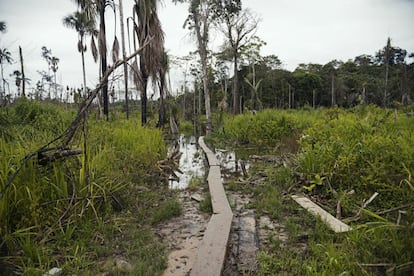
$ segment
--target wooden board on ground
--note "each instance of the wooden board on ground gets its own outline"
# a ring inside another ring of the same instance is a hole
[[[193,276],[220,276],[223,270],[233,215],[232,211],[228,202],[221,178],[220,164],[216,157],[209,148],[205,145],[203,137],[199,137],[199,143],[206,154],[208,159],[209,165],[208,183],[211,196],[211,200],[213,209],[213,213],[207,226],[203,239],[199,248],[195,262],[190,273]]]
[[[294,200],[301,206],[308,211],[314,215],[320,217],[333,231],[337,233],[346,232],[352,230],[352,228],[336,218],[330,214],[308,198],[304,196],[300,195],[293,195],[292,198]]]

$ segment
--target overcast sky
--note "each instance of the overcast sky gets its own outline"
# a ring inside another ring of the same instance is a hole
[[[261,18],[257,35],[268,44],[262,50],[263,55],[275,54],[282,60],[284,69],[293,71],[299,63],[315,63],[324,64],[334,59],[346,61],[362,54],[373,54],[385,45],[387,37],[391,37],[393,45],[406,49],[409,53],[414,52],[414,0],[243,0],[243,7],[251,9]],[[61,84],[80,87],[82,80],[81,57],[77,50],[77,35],[75,31],[65,28],[62,24],[62,18],[76,10],[76,5],[70,0],[0,0],[0,21],[6,21],[8,30],[6,34],[0,34],[0,48],[8,48],[12,53],[14,59],[18,61],[18,46],[22,46],[25,63],[26,76],[31,79],[33,86],[40,78],[38,70],[47,70],[47,64],[41,57],[41,47],[46,46],[52,50],[52,54],[60,59],[57,81]],[[195,45],[188,33],[182,26],[187,14],[188,4],[173,5],[171,0],[164,0],[164,4],[160,6],[160,17],[165,34],[166,47],[173,56],[184,56],[195,49]],[[93,87],[97,82],[97,65],[93,63],[88,44],[86,56],[87,70],[87,85]],[[113,36],[113,11],[107,11],[108,41],[112,46]],[[123,0],[125,16],[132,16],[132,0]],[[17,63],[12,65],[6,65],[5,77],[10,80],[9,74],[14,70],[20,70]],[[175,87],[182,76],[181,70],[176,69],[173,75]],[[220,42],[218,36],[212,36],[212,43],[217,46]]]

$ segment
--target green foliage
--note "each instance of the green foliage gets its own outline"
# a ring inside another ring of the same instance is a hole
[[[119,184],[121,178],[125,185],[131,182],[144,185],[150,176],[150,172],[154,170],[154,164],[159,160],[165,158],[166,150],[161,131],[147,128],[141,127],[138,120],[119,120],[114,122],[92,122],[90,129],[91,134],[90,143],[91,147],[90,168],[92,175],[107,175],[111,179],[116,179]]]
[[[227,143],[240,142],[263,145],[270,141],[286,147],[285,143],[299,137],[299,148],[289,167],[279,167],[269,166],[265,182],[258,185],[240,185],[230,182],[230,189],[254,194],[250,207],[257,209],[258,214],[265,214],[278,222],[267,245],[262,246],[258,256],[259,266],[259,275],[411,275],[413,271],[414,247],[413,219],[414,185],[413,181],[414,163],[414,117],[406,115],[407,110],[398,111],[383,109],[373,106],[362,105],[350,110],[334,109],[313,111],[309,109],[298,111],[268,111],[260,112],[256,115],[244,115],[233,118],[225,118],[223,136]],[[308,193],[332,214],[336,211],[337,206],[341,207],[342,217],[353,221],[353,230],[347,233],[335,234],[320,220],[309,215],[290,198],[290,193],[303,192]],[[270,123],[259,120],[260,116],[266,116],[270,122],[277,116],[285,116],[294,132],[283,131],[283,123],[275,119]],[[361,209],[361,203],[371,197],[374,192],[380,193],[365,209]],[[268,127],[278,134],[265,131],[266,126],[275,122],[276,127]],[[281,231],[287,235],[287,239],[281,238]],[[275,139],[279,134],[286,135],[281,139]]]
[[[410,178],[410,173],[407,168],[414,168],[414,142],[412,138],[414,134],[414,120],[392,111],[386,111],[373,107],[364,107],[350,112],[339,110],[326,112],[326,118],[316,121],[313,126],[304,131],[300,141],[301,150],[298,156],[298,172],[303,175],[311,185],[306,187],[307,191],[318,187],[318,190],[325,188],[328,194],[355,189],[358,202],[369,198],[373,192],[377,192],[381,195],[372,203],[383,208],[391,207],[396,198],[408,203],[414,200],[414,193],[409,191],[409,185],[404,185]]]
[[[250,114],[240,115],[225,120],[224,125],[224,140],[228,139],[236,142],[240,144],[245,144],[249,143],[260,146],[267,146],[276,147],[284,137],[294,135],[295,132],[300,124],[296,122],[295,118],[283,111],[277,112],[269,110],[266,110],[255,115]]]
[[[194,131],[194,127],[193,122],[189,121],[180,121],[179,129],[181,134],[188,135],[193,135]]]
[[[152,219],[152,223],[155,224],[168,219],[181,215],[182,209],[181,203],[178,200],[174,199],[170,199],[172,200],[168,200],[161,202],[160,206],[157,208],[153,214]]]
[[[191,191],[195,191],[201,187],[202,187],[203,183],[203,180],[201,178],[197,177],[192,177],[187,187],[187,189]]]
[[[210,193],[207,193],[205,198],[201,201],[200,200],[199,206],[199,210],[206,213],[212,213],[213,211],[212,203],[211,201],[211,197]]]
[[[133,211],[142,222],[150,225],[151,219],[146,219],[165,190],[159,188],[162,180],[153,175],[160,175],[156,166],[157,161],[165,158],[166,150],[161,131],[141,127],[139,120],[104,122],[90,119],[88,125],[87,155],[86,163],[83,155],[68,157],[43,165],[38,164],[36,157],[29,160],[16,177],[0,201],[0,267],[5,264],[23,273],[40,274],[54,266],[59,266],[70,274],[82,274],[86,271],[94,271],[99,266],[96,255],[90,251],[90,247],[101,246],[100,240],[110,240],[118,230],[128,228],[112,223],[117,219],[113,215],[115,210]],[[8,107],[0,110],[0,191],[4,188],[11,174],[17,169],[25,155],[37,149],[63,132],[74,116],[74,110],[57,105],[34,102],[23,98]],[[147,240],[142,240],[142,246],[149,248],[141,252],[146,255],[136,258],[136,270],[153,274],[165,266],[162,245],[152,248],[147,246],[154,244],[154,237],[147,235]],[[161,206],[168,216],[179,214],[182,210],[166,195]],[[71,147],[84,149],[83,133],[77,133]],[[168,217],[161,211],[158,215],[158,220]],[[152,255],[157,255],[153,263],[149,263],[148,258]],[[131,236],[140,229],[132,226]],[[134,252],[131,257],[137,256],[138,252]],[[156,194],[150,190],[159,189]],[[119,217],[126,216],[120,212]]]

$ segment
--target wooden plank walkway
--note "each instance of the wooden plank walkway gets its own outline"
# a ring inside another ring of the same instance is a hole
[[[352,230],[352,228],[344,223],[333,216],[316,204],[306,197],[301,195],[293,195],[292,198],[294,200],[305,209],[314,215],[320,217],[333,231],[337,233],[346,232]]]
[[[207,275],[210,276],[221,275],[224,265],[229,237],[233,215],[225,193],[221,178],[220,164],[215,155],[204,143],[204,137],[199,137],[199,144],[205,153],[207,157],[210,169],[207,177],[210,192],[213,210],[213,214],[208,224],[201,244],[198,250],[197,256],[190,275],[199,276]]]

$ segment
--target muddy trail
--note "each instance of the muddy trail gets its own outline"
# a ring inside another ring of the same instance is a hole
[[[258,269],[257,254],[261,246],[266,245],[270,235],[277,236],[282,243],[288,239],[284,226],[271,220],[267,215],[258,216],[255,210],[248,207],[252,200],[253,195],[226,189],[226,194],[233,213],[233,217],[224,267],[221,275],[257,275]],[[200,245],[210,218],[211,214],[200,211],[200,205],[207,195],[207,188],[203,185],[197,188],[179,190],[178,197],[182,204],[182,215],[172,219],[157,226],[156,231],[163,242],[167,244],[168,250],[168,266],[162,275],[190,275]],[[249,166],[249,162],[237,161],[233,152],[229,152],[222,150],[216,150],[216,155],[219,160],[224,184],[228,184],[227,179],[246,176]],[[200,153],[198,149],[188,151],[188,145],[182,144],[186,150],[185,157],[187,166],[193,162],[188,160],[194,154],[198,166]],[[264,177],[257,176],[256,181]]]
[[[233,210],[234,215],[224,270],[222,275],[244,275],[249,274],[254,275],[258,268],[256,259],[256,255],[260,244],[266,244],[270,233],[279,228],[279,235],[280,239],[287,239],[287,235],[280,229],[280,225],[273,223],[267,216],[263,216],[258,219],[255,218],[255,211],[244,207],[249,203],[250,197],[232,192],[228,194]],[[193,192],[187,191],[181,191],[179,197],[183,207],[183,214],[157,226],[157,232],[162,240],[167,244],[169,252],[168,257],[168,268],[164,271],[163,275],[188,275],[196,258],[197,250],[203,238],[205,229],[209,221],[210,215],[199,210],[202,190]]]

